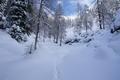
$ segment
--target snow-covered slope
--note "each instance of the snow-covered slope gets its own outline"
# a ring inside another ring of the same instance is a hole
[[[105,31],[98,31],[94,33],[94,36],[92,36],[93,40],[91,42],[87,43],[78,43],[70,45],[64,45],[61,47],[57,45],[50,42],[42,43],[40,41],[40,45],[39,47],[35,53],[31,55],[23,55],[24,51],[24,46],[19,44],[14,40],[10,38],[7,34],[1,31],[0,32],[0,39],[1,37],[0,44],[0,80],[120,80],[120,75],[119,77],[120,71],[120,34],[116,33],[115,34],[111,34],[107,31],[103,30]]]
[[[63,58],[62,61],[61,65],[57,66],[59,67],[60,76],[60,80],[119,80],[120,78],[119,74],[120,74],[120,41],[120,34],[113,34],[113,35],[106,31],[99,31],[93,36],[94,40],[89,43],[86,43],[82,45],[78,44],[73,44],[74,47],[68,51],[70,51],[70,54]]]
[[[116,13],[115,19],[114,23],[116,27],[120,26],[120,8]]]
[[[19,56],[24,54],[24,47],[20,44],[18,43],[13,39],[5,32],[0,30],[0,59],[4,59],[5,60],[10,59],[12,57]],[[0,61],[1,61],[2,60],[0,60]]]
[[[5,32],[0,30],[0,79],[3,80],[5,79],[3,79],[4,75],[3,77],[4,73],[4,71],[5,73],[7,68],[8,70],[9,66],[10,68],[11,62],[17,61],[21,58],[22,58],[23,53],[24,55],[24,47],[20,44],[18,43],[13,39]]]

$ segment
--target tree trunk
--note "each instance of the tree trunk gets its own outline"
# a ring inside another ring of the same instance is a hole
[[[101,30],[102,28],[102,26],[101,15],[99,4],[99,0],[97,0],[97,4],[98,12],[99,24]]]
[[[34,48],[36,51],[37,47],[38,37],[40,26],[39,28],[40,22],[40,21],[42,14],[41,16],[43,3],[44,0],[41,0],[40,5],[39,11],[38,20],[37,28],[35,41]]]

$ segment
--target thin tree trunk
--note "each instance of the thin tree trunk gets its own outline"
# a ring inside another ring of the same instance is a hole
[[[60,23],[57,29],[58,33],[57,31],[56,42],[57,43],[58,43],[59,37],[59,31]]]
[[[41,16],[43,3],[44,0],[41,0],[40,5],[39,11],[38,20],[37,28],[35,41],[34,48],[36,51],[37,47],[38,37],[40,26],[39,28],[40,22],[40,21],[42,14]]]
[[[45,37],[46,33],[45,35],[45,29],[44,31],[43,38],[43,42],[45,42]]]
[[[105,10],[106,9],[102,8],[102,26],[103,24],[102,28],[105,29],[105,19],[104,12]],[[104,6],[104,5],[103,1],[101,4]]]
[[[104,14],[102,14],[102,19],[103,29],[105,29],[105,19]],[[104,9],[102,12],[103,13]]]
[[[99,5],[99,0],[97,0],[97,4],[98,12],[99,23],[100,29],[102,29],[102,25],[101,16]]]
[[[103,16],[103,29],[105,29],[105,20],[104,22],[105,18],[104,20],[104,14]]]
[[[60,46],[62,46],[62,34],[61,32],[60,42]]]

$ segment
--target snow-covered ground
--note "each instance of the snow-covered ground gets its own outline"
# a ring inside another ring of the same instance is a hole
[[[18,44],[15,40],[11,39],[9,35],[2,31],[0,31],[0,80],[120,80],[120,44],[120,34],[114,33],[116,34],[110,34],[109,32],[105,31],[100,31],[96,32],[94,36],[92,37],[93,39],[91,42],[87,43],[77,43],[70,45],[64,45],[61,47],[57,45],[50,42],[44,43],[40,43],[39,47],[35,53],[30,55],[25,55],[25,45],[21,44]]]

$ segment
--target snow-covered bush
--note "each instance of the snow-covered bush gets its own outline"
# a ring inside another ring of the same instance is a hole
[[[68,39],[63,43],[71,45],[73,43],[79,43],[81,39],[75,38],[73,39]]]
[[[116,31],[120,30],[120,10],[119,8],[115,15],[113,25],[112,23],[111,33],[115,32]]]
[[[24,41],[26,41],[26,35],[24,35],[24,34],[20,28],[20,27],[15,24],[13,24],[7,31],[11,36],[13,38],[19,42]]]
[[[119,25],[120,27],[120,8],[116,13],[115,20],[114,22],[116,29]]]
[[[94,41],[93,35],[94,37],[94,33],[91,32],[87,33],[81,33],[78,37],[77,35],[74,39],[74,37],[71,39],[64,40],[66,41],[63,43],[71,45],[74,43],[88,43],[92,41],[93,39]]]

